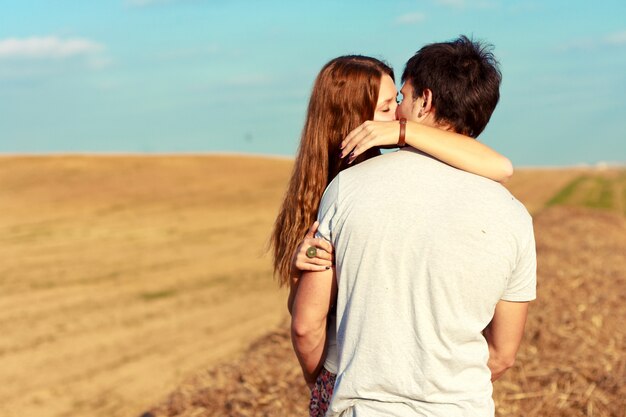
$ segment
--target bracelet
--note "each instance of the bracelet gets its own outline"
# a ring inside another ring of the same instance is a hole
[[[406,128],[407,119],[403,118],[399,119],[400,125],[400,130],[398,143],[398,147],[404,147],[406,144],[405,140]]]

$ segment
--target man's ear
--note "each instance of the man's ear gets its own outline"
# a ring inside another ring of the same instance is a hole
[[[431,90],[427,88],[423,92],[422,98],[423,96],[422,108],[424,113],[430,113],[433,108],[432,103],[432,99],[433,95]]]
[[[419,121],[425,119],[432,109],[433,109],[432,104],[432,91],[429,89],[425,89],[420,97],[415,101],[413,109],[414,117]]]

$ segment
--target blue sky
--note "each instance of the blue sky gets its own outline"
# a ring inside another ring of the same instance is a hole
[[[501,100],[487,129],[479,139],[511,158],[516,165],[566,165],[606,161],[626,163],[626,2],[491,0],[357,1],[147,0],[70,1],[4,0],[0,4],[0,153],[95,152],[236,152],[288,155],[295,154],[312,83],[319,69],[331,58],[345,54],[358,53],[386,59],[400,75],[406,60],[422,45],[466,34],[493,44],[503,72]]]

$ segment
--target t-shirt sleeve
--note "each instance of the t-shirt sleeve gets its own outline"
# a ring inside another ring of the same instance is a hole
[[[333,243],[333,228],[337,211],[338,197],[338,178],[335,178],[326,189],[322,197],[318,211],[317,219],[319,223],[318,229],[315,237],[323,238],[332,243]]]
[[[536,271],[537,267],[536,258],[536,249],[532,221],[529,222],[527,238],[521,243],[517,258],[516,266],[509,280],[508,285],[501,299],[507,301],[520,302],[533,301],[536,297]]]

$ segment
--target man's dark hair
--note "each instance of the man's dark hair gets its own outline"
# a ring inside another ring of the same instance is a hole
[[[492,46],[471,40],[465,36],[461,36],[457,39],[449,42],[429,44],[420,49],[407,63],[402,76],[402,82],[409,81],[413,88],[413,99],[420,97],[426,88],[432,90],[432,105],[435,109],[435,121],[448,123],[455,131],[475,138],[484,130],[499,100],[499,88],[502,76],[498,67],[498,63],[491,51]]]

